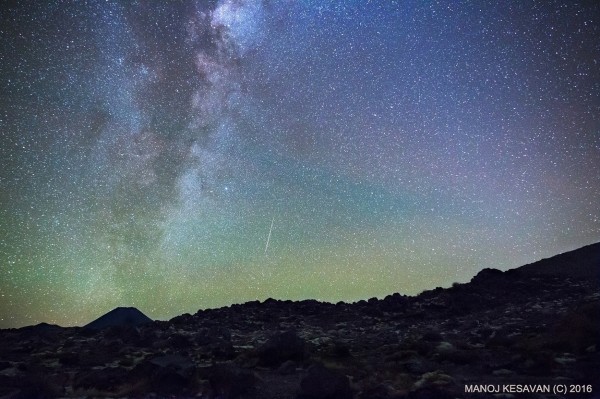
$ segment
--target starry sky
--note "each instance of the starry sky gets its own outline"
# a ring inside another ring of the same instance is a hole
[[[80,326],[117,306],[135,306],[152,318],[166,319],[187,312],[265,298],[353,301],[395,293],[411,294],[468,280],[483,267],[510,268],[600,241],[600,3],[593,1],[508,1],[320,0],[90,1],[4,2],[0,9],[0,327],[15,327],[43,322]]]

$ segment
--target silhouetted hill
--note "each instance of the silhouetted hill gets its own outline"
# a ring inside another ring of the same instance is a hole
[[[373,298],[352,303],[325,303],[314,300],[297,301],[269,299],[181,315],[170,320],[148,323],[149,319],[135,308],[117,308],[88,325],[93,328],[62,328],[46,325],[0,331],[0,398],[57,397],[120,397],[137,398],[160,397],[201,397],[211,399],[352,399],[497,398],[494,392],[465,393],[465,386],[492,387],[526,389],[564,384],[578,389],[566,398],[595,398],[600,389],[600,285],[595,277],[599,266],[600,244],[596,244],[505,272],[494,269],[483,269],[468,283],[433,289],[412,297],[396,293],[381,299]],[[519,398],[554,399],[552,392],[526,392],[513,395]]]
[[[84,326],[84,328],[91,329],[103,329],[108,327],[127,326],[136,327],[153,321],[139,310],[133,307],[118,307]]]
[[[519,272],[530,274],[542,274],[595,279],[596,281],[600,280],[600,243],[596,243],[581,248],[532,263],[518,268]]]
[[[21,332],[42,333],[53,332],[62,329],[63,327],[53,324],[43,322],[36,325],[28,326],[23,327],[19,329]]]

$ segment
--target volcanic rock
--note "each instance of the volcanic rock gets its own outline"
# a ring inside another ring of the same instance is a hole
[[[483,269],[470,282],[426,291],[414,297],[392,294],[381,300],[373,298],[355,303],[330,304],[312,300],[295,302],[270,299],[182,315],[171,320],[151,322],[135,309],[120,308],[91,323],[88,328],[66,328],[45,324],[18,329],[0,330],[0,398],[93,398],[97,397],[130,398],[176,397],[183,398],[296,399],[352,398],[369,399],[454,398],[465,397],[464,384],[515,384],[552,385],[561,382],[590,388],[591,392],[580,392],[568,397],[592,398],[600,389],[597,371],[600,367],[600,293],[599,265],[600,243],[514,270]],[[552,399],[554,395],[536,394],[535,399]],[[484,399],[490,395],[474,393],[468,397]]]
[[[282,363],[288,360],[303,361],[306,355],[305,341],[297,335],[295,331],[290,330],[282,333],[271,336],[258,350],[259,364],[266,366],[278,366]]]
[[[254,391],[257,380],[253,373],[230,364],[222,364],[213,367],[210,373],[209,382],[217,397],[227,399],[234,399],[246,394],[252,393]]]
[[[348,377],[337,371],[327,368],[320,364],[316,364],[308,368],[308,373],[302,380],[300,386],[300,392],[297,398],[300,399],[352,399],[352,392]]]

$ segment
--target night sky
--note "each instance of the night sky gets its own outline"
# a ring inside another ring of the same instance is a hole
[[[43,1],[0,7],[0,328],[45,322],[81,326],[116,306],[135,306],[152,318],[168,318],[187,312],[265,298],[352,301],[399,292],[406,294],[467,281],[483,267],[511,268],[600,240],[600,3],[594,1],[336,1],[246,0],[157,2],[103,1]]]

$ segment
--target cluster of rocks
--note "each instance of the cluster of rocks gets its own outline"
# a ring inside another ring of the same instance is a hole
[[[498,397],[490,393],[465,393],[465,384],[584,384],[593,386],[592,393],[576,393],[567,397],[592,397],[600,391],[600,245],[587,247],[578,264],[587,266],[592,273],[568,272],[540,273],[533,264],[506,272],[484,269],[468,283],[424,292],[414,298],[395,294],[382,299],[332,304],[310,300],[295,302],[270,299],[178,316],[169,321],[158,321],[141,324],[102,322],[102,328],[65,328],[44,324],[25,328],[0,331],[0,398],[102,397],[123,398],[286,398],[309,399],[475,398]],[[534,398],[555,397],[549,394],[528,393],[502,397]],[[561,264],[560,255],[551,264]]]

